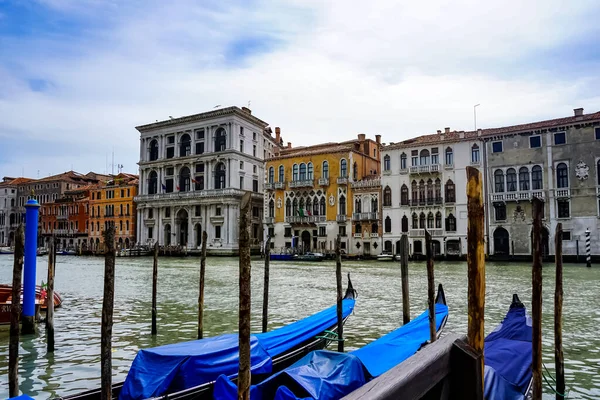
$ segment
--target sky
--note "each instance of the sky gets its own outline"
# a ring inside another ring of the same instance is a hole
[[[125,172],[138,173],[139,135],[134,126],[210,110],[217,106],[250,106],[254,115],[281,129],[284,140],[296,145],[348,140],[363,132],[370,138],[381,133],[383,142],[395,142],[442,129],[471,130],[474,126],[473,106],[477,103],[477,128],[495,127],[572,115],[574,108],[583,107],[586,113],[600,111],[600,3],[596,0],[491,1],[467,0],[412,1],[236,0],[0,0],[0,176],[42,177],[72,169],[81,172],[111,172],[112,156]]]

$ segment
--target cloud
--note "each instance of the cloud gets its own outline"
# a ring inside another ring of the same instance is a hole
[[[593,88],[599,87],[600,54],[594,44],[600,30],[595,22],[600,15],[600,3],[586,0],[567,4],[557,0],[529,2],[477,2],[473,0],[406,2],[376,0],[368,3],[307,1],[157,1],[41,0],[33,11],[8,14],[15,25],[43,20],[32,35],[29,29],[0,29],[0,46],[7,50],[0,55],[0,108],[3,116],[0,137],[19,135],[18,145],[30,148],[21,159],[30,171],[46,171],[50,165],[72,164],[82,171],[105,171],[105,155],[116,148],[117,162],[125,164],[127,171],[135,172],[139,154],[139,136],[134,125],[210,110],[215,104],[244,106],[250,99],[254,114],[274,126],[281,126],[284,139],[298,145],[348,139],[359,133],[382,134],[384,142],[395,141],[444,128],[472,129],[474,104],[478,103],[478,126],[489,127],[568,115],[574,107],[584,106],[588,112],[600,110],[600,96]],[[22,167],[1,153],[0,174],[18,175]],[[60,161],[48,164],[48,150]]]

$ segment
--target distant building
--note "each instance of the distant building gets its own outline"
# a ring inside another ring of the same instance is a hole
[[[336,236],[341,235],[341,250],[347,254],[375,255],[381,253],[381,221],[380,217],[381,197],[379,181],[380,159],[380,136],[376,134],[376,140],[367,139],[363,133],[356,139],[339,143],[326,143],[304,147],[291,148],[291,143],[266,162],[265,225],[267,234],[271,236],[273,252],[305,251],[334,251]],[[280,138],[280,131],[276,127],[276,137]],[[353,229],[358,229],[353,236]]]
[[[262,238],[262,227],[264,171],[264,159],[272,156],[280,144],[271,135],[266,123],[253,115],[248,108],[228,107],[221,109],[144,125],[136,128],[140,133],[140,172],[139,193],[136,198],[138,229],[136,237],[141,244],[150,245],[156,242],[165,246],[180,246],[189,250],[200,249],[203,229],[208,233],[207,249],[210,254],[238,254],[238,224],[241,198],[246,191],[253,191],[252,210],[251,240],[253,251],[259,251]]]
[[[32,181],[30,178],[16,178],[4,177],[0,185],[0,246],[14,246],[14,233],[22,219],[22,214],[18,205],[18,189],[19,185]]]

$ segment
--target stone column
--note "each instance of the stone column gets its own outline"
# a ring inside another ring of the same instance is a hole
[[[210,160],[209,160],[208,159],[205,163],[205,171],[204,175],[205,189],[210,189],[212,184],[211,162]]]
[[[194,239],[193,222],[192,224],[193,206],[188,207],[190,208],[188,212],[188,230],[187,245],[188,249],[189,249],[193,247]]]
[[[162,217],[161,213],[162,211],[162,207],[158,206],[155,210],[157,214],[156,217],[156,226],[155,224],[156,230],[156,240],[159,244],[160,245],[165,242],[163,241],[165,240],[161,240],[164,235],[163,236],[164,233],[162,227]]]

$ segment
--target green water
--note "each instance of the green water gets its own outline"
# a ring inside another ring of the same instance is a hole
[[[71,394],[98,386],[100,373],[100,326],[103,284],[103,259],[87,257],[59,257],[56,270],[56,287],[65,301],[55,314],[56,348],[54,354],[47,354],[43,326],[38,335],[26,337],[21,341],[20,386],[22,391],[37,398]],[[162,258],[159,265],[158,308],[158,337],[150,336],[152,262],[151,258],[117,258],[113,340],[113,361],[114,381],[123,380],[139,348],[196,339],[199,259]],[[593,399],[600,398],[600,377],[598,371],[600,360],[600,340],[595,332],[600,323],[600,311],[594,302],[600,290],[600,268],[588,269],[580,265],[566,265],[564,276],[564,345],[567,386],[571,388],[570,398]],[[399,266],[394,262],[344,262],[344,273],[349,272],[359,295],[354,314],[345,326],[348,350],[357,348],[398,327],[402,321]],[[335,303],[335,264],[330,261],[318,263],[271,263],[270,328],[276,327],[309,315]],[[207,264],[205,335],[210,336],[237,330],[237,258],[209,258]],[[531,298],[531,267],[526,264],[487,263],[486,334],[505,316],[513,292],[517,292],[529,309]],[[465,263],[437,262],[434,281],[444,285],[450,313],[445,332],[467,333],[467,272]],[[554,265],[548,265],[544,271],[544,362],[553,373],[553,317]],[[412,263],[410,267],[411,311],[413,318],[426,308],[426,271],[424,263]],[[260,330],[263,260],[253,260],[252,284],[253,302],[253,331]],[[0,328],[0,398],[8,398],[8,328]],[[12,256],[2,255],[0,259],[0,283],[12,282]],[[37,282],[46,278],[47,257],[38,258]],[[547,387],[547,398],[554,398]]]

